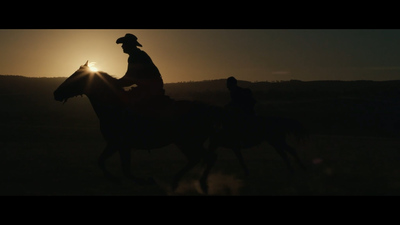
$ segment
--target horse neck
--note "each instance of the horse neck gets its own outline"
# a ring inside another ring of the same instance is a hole
[[[97,85],[93,84],[93,89],[89,92],[85,93],[91,103],[94,110],[99,118],[101,117],[114,115],[114,114],[118,113],[118,109],[123,107],[125,105],[126,99],[124,90],[122,88],[116,87],[117,85],[114,78],[109,79],[109,85]]]
[[[91,99],[99,103],[111,105],[120,104],[124,99],[125,92],[123,88],[118,85],[118,79],[111,76],[104,72],[99,72],[97,79],[93,80],[89,88],[86,92],[85,94]]]

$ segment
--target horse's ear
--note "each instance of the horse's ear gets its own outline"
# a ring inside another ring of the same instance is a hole
[[[86,66],[87,68],[88,64],[88,59],[85,64],[82,66]]]

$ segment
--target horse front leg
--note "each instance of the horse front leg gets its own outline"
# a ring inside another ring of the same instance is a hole
[[[209,153],[205,156],[206,168],[203,173],[199,181],[200,182],[200,186],[202,190],[205,194],[208,194],[208,191],[209,187],[207,183],[207,180],[210,172],[213,167],[214,166],[217,159],[217,154],[214,152],[207,152]]]
[[[203,152],[198,153],[198,149],[195,145],[194,147],[189,145],[190,146],[184,145],[177,145],[177,146],[185,156],[185,157],[188,161],[186,165],[180,170],[176,173],[172,181],[171,188],[173,192],[178,188],[179,184],[179,183],[185,174],[196,166],[201,160]]]
[[[202,190],[205,194],[208,194],[209,187],[207,181],[209,175],[217,160],[217,156],[216,151],[221,145],[220,140],[220,134],[216,134],[210,138],[210,143],[207,151],[202,146],[201,148],[206,152],[204,157],[204,161],[206,165],[206,168],[203,173],[199,181],[200,182],[200,186]]]
[[[98,160],[98,164],[100,168],[103,172],[104,176],[109,180],[116,183],[120,183],[121,181],[121,180],[111,174],[106,168],[105,161],[113,155],[118,149],[116,146],[111,143],[107,143],[107,145],[100,156]]]
[[[134,176],[131,172],[131,152],[130,148],[125,146],[121,146],[119,149],[121,164],[123,173],[125,176],[126,177],[130,179],[136,183],[140,185],[151,185],[155,184],[155,182],[153,178],[139,178]]]

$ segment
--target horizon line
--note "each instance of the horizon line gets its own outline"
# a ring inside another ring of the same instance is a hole
[[[275,80],[267,81],[269,80],[261,81],[255,80],[257,81],[242,80],[238,79],[239,82],[258,83],[268,82],[268,83],[289,82],[319,82],[323,81],[328,82],[338,82],[336,81],[345,82],[355,82],[360,81],[381,82],[400,81],[400,79],[376,80],[361,79],[355,80],[336,80],[330,79],[310,80],[301,80],[297,79],[283,80]],[[17,77],[39,79],[47,78],[50,79],[65,79],[69,77],[65,77],[59,76],[61,77],[40,76],[36,76],[16,75],[4,74],[0,74],[0,77]],[[182,81],[170,82],[166,82],[163,84],[191,83],[212,81],[227,80],[224,78],[217,78],[215,79],[195,80]]]

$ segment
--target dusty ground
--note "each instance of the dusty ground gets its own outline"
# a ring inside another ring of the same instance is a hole
[[[183,156],[173,145],[149,152],[141,150],[132,153],[133,166],[132,171],[137,175],[143,177],[153,177],[158,184],[153,186],[140,186],[122,177],[118,155],[113,156],[108,162],[109,171],[122,178],[122,184],[117,185],[106,180],[95,162],[105,145],[96,126],[81,128],[66,128],[50,126],[42,126],[37,133],[37,127],[25,128],[18,139],[10,139],[1,145],[0,195],[93,195],[98,196],[121,195],[135,196],[196,195],[203,195],[197,181],[201,167],[187,174],[176,191],[172,192],[169,186],[173,176],[185,163]],[[300,156],[307,166],[307,170],[303,171],[295,165],[296,173],[291,175],[273,148],[266,143],[257,147],[243,150],[243,155],[250,171],[250,177],[245,177],[233,152],[228,149],[218,149],[219,158],[213,171],[209,178],[210,195],[264,195],[268,196],[327,195],[400,195],[400,140],[393,138],[382,138],[339,136],[312,135],[305,146],[288,139],[290,143],[297,148]]]

